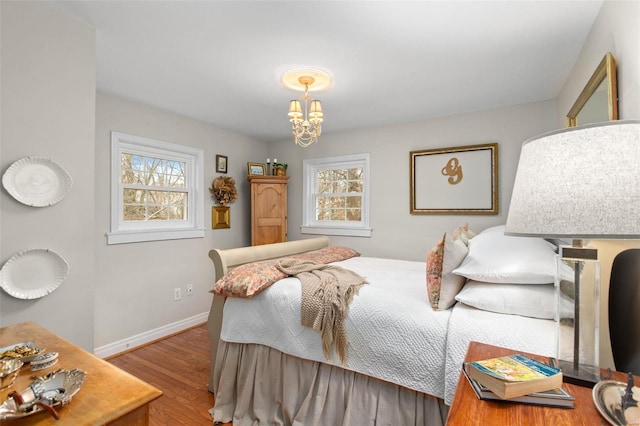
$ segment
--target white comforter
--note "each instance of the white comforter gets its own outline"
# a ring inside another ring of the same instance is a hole
[[[334,264],[353,270],[366,278],[368,282],[353,300],[345,323],[349,344],[345,368],[439,397],[450,404],[469,340],[475,340],[537,353],[553,355],[554,330],[552,321],[489,313],[457,304],[454,308],[446,311],[432,311],[426,296],[425,263],[388,259],[358,257]],[[331,360],[326,360],[323,355],[319,332],[300,325],[300,281],[295,278],[286,278],[272,285],[269,289],[251,299],[228,298],[225,304],[221,337],[226,342],[263,344],[300,358],[340,365],[336,356]]]
[[[444,399],[446,404],[450,405],[452,401],[462,364],[466,355],[468,345],[471,341],[475,341],[532,353],[549,356],[555,356],[556,346],[555,321],[539,319],[514,315],[499,314],[480,310],[458,303],[454,306],[449,322],[448,336],[446,348],[445,385]]]

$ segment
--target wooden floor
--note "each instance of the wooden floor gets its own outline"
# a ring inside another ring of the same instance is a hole
[[[213,406],[214,398],[207,388],[210,365],[210,343],[205,324],[143,347],[109,359],[109,362],[160,389],[164,395],[150,404],[150,425],[155,426],[175,425],[202,426],[212,426],[212,419],[208,411]]]

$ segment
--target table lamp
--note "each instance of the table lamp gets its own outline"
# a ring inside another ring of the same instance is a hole
[[[563,319],[560,310],[556,310],[558,346],[557,358],[566,382],[592,387],[599,379],[599,280],[600,276],[597,249],[585,246],[582,241],[593,239],[640,239],[640,120],[623,120],[569,128],[540,135],[523,143],[506,224],[506,235],[541,237],[549,239],[573,240],[571,246],[560,246],[558,257],[558,271],[555,282],[557,306],[561,297],[573,302],[573,311]]]

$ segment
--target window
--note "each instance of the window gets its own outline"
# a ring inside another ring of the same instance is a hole
[[[369,224],[369,169],[370,157],[368,153],[319,159],[303,160],[303,177],[304,181],[303,192],[303,223],[301,229],[301,233],[312,234],[356,236],[370,237],[371,231]]]
[[[107,244],[114,244],[160,240],[204,237],[203,216],[204,201],[203,190],[203,150],[116,132],[112,132],[111,185],[111,231],[107,235]]]

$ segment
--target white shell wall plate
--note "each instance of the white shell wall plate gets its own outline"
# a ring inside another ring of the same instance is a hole
[[[52,292],[67,278],[69,266],[65,259],[53,250],[47,249],[30,249],[18,252],[6,262],[0,271],[0,287],[10,295],[20,299],[36,299],[44,296]]]
[[[26,157],[14,162],[5,172],[2,178],[2,183],[7,192],[20,202],[33,207],[46,207],[58,203],[68,194],[72,186],[72,178],[60,165],[50,159],[38,157]]]

